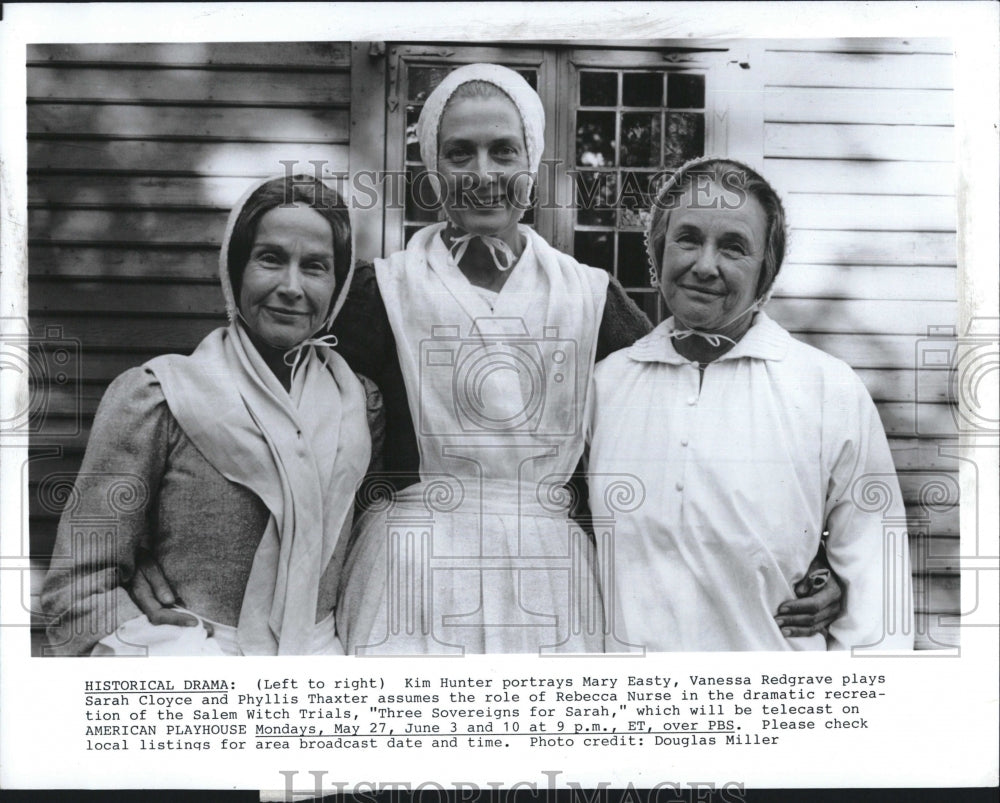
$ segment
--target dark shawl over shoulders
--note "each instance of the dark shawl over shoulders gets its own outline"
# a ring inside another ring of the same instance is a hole
[[[419,481],[419,451],[394,338],[377,282],[374,265],[362,261],[357,267],[345,305],[331,328],[338,339],[337,351],[345,358],[354,371],[373,380],[382,391],[386,420],[385,443],[383,455],[385,471],[390,473],[393,485],[399,489]],[[625,292],[621,285],[612,277],[609,283],[606,301],[598,334],[596,357],[598,361],[615,351],[629,346],[653,329],[650,322]]]
[[[598,362],[614,352],[630,346],[651,331],[653,327],[647,317],[627,295],[623,287],[614,277],[610,277],[605,306],[598,334],[597,348],[595,360]]]
[[[385,431],[382,469],[392,475],[394,487],[401,488],[419,481],[419,452],[394,338],[378,287],[374,267],[371,263],[360,262],[357,266],[348,297],[332,328],[338,340],[337,350],[356,373],[361,374],[375,382],[382,393],[385,417]]]

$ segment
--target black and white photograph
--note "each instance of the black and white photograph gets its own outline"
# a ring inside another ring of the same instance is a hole
[[[74,378],[56,363],[63,341],[42,353],[68,381],[54,387],[38,437],[78,416],[57,457],[32,460],[33,556],[51,563],[38,591],[50,652],[66,654],[322,654],[663,650],[767,650],[958,645],[940,615],[959,613],[957,568],[947,562],[959,536],[957,462],[938,455],[955,413],[946,364],[913,365],[918,337],[946,342],[957,326],[951,52],[947,41],[686,43],[632,41],[588,47],[353,43],[285,43],[33,46],[28,53],[30,319],[78,340]],[[800,583],[826,586],[821,603],[781,617]],[[599,520],[600,535],[573,520],[573,504]],[[357,511],[354,496],[367,472],[371,508]],[[313,209],[309,228],[293,220],[298,206]],[[292,271],[289,253],[320,258]]]
[[[910,758],[906,778],[868,753],[890,738],[921,740],[912,727],[936,670],[950,674],[939,715],[970,701],[997,666],[981,649],[996,641],[996,490],[998,334],[995,266],[976,269],[970,259],[996,253],[996,152],[996,98],[970,94],[968,60],[984,56],[945,26],[845,25],[829,3],[796,27],[745,21],[761,4],[677,4],[621,4],[592,4],[575,28],[552,24],[562,4],[539,4],[537,33],[498,5],[457,35],[470,4],[399,4],[382,31],[365,6],[344,4],[346,36],[336,37],[338,4],[288,6],[322,24],[268,28],[281,9],[263,4],[224,24],[232,6],[175,38],[147,26],[102,37],[84,13],[85,34],[26,38],[20,59],[22,128],[13,129],[24,161],[4,160],[23,230],[4,239],[3,402],[4,556],[4,663],[23,677],[67,678],[64,743],[79,751],[65,782],[86,788],[114,750],[169,762],[168,788],[273,788],[276,801],[328,790],[315,771],[406,756],[396,776],[452,783],[441,768],[468,759],[470,782],[481,784],[495,766],[562,789],[551,769],[637,788],[739,755],[714,789],[777,786],[931,783],[958,770]],[[859,754],[858,778],[785,776],[778,766],[825,749]],[[2,692],[4,742],[23,717],[10,674]],[[967,785],[996,784],[995,757]],[[988,4],[968,3],[956,11],[987,20]],[[233,782],[228,760],[256,770]]]

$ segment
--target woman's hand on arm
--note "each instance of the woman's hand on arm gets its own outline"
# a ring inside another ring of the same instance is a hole
[[[805,577],[798,581],[794,588],[797,598],[783,602],[779,607],[775,619],[785,637],[802,637],[825,631],[843,612],[843,588],[840,580],[831,570],[821,549],[810,565]]]
[[[133,601],[147,617],[151,623],[156,625],[169,624],[184,626],[196,626],[199,620],[194,616],[173,609],[180,601],[174,593],[155,558],[148,550],[142,549],[137,552],[136,569],[131,586],[126,589]],[[210,630],[208,623],[205,627]]]

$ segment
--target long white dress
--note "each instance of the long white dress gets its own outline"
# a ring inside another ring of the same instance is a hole
[[[471,285],[452,260],[440,236],[443,223],[418,231],[405,251],[376,262],[376,274],[395,339],[420,451],[420,482],[369,510],[355,527],[356,540],[346,563],[337,625],[348,654],[434,654],[554,651],[602,651],[604,618],[590,540],[569,517],[569,496],[563,487],[582,455],[585,413],[599,326],[607,295],[608,276],[550,248],[532,229],[519,228],[528,245],[495,300]]]
[[[614,524],[611,548],[600,551],[612,588],[605,588],[615,650],[625,643],[655,651],[758,650],[826,650],[824,637],[785,638],[773,618],[780,602],[794,597],[794,584],[804,576],[826,530],[829,562],[845,586],[846,611],[830,626],[831,648],[910,649],[913,643],[911,586],[903,504],[888,444],[874,404],[858,377],[843,362],[796,340],[761,312],[734,349],[703,369],[678,354],[670,337],[672,318],[632,346],[610,355],[596,369],[588,481],[591,512]],[[631,476],[640,488],[630,500],[615,495],[623,474]]]

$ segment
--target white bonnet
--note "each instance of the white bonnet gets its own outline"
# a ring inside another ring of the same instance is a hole
[[[654,200],[645,232],[645,244],[649,265],[651,284],[657,287],[662,269],[662,254],[670,212],[675,206],[676,194],[689,183],[691,175],[703,167],[736,172],[741,176],[739,185],[731,190],[755,192],[746,186],[752,182],[759,192],[765,192],[772,197],[773,213],[768,212],[768,232],[764,259],[767,288],[757,299],[759,306],[767,303],[773,293],[775,280],[784,260],[787,235],[784,207],[776,191],[755,169],[744,163],[730,157],[705,155],[694,158],[681,165],[659,189]],[[780,228],[779,235],[773,236],[771,230],[772,225]],[[773,266],[773,274],[767,275],[768,259]]]
[[[231,281],[228,260],[228,254],[234,229],[240,214],[252,195],[264,185],[277,179],[301,179],[301,176],[276,175],[256,181],[245,190],[230,212],[220,249],[219,260],[219,278],[226,306],[226,312],[229,323],[234,322],[239,314],[237,301]],[[327,329],[339,313],[346,300],[355,269],[355,255],[354,228],[351,224],[350,263],[344,281],[336,287],[334,300],[329,314],[320,330]],[[330,194],[338,198],[341,196],[327,185]]]
[[[462,66],[447,75],[426,100],[417,123],[417,135],[419,140],[421,157],[429,173],[433,174],[437,172],[438,135],[441,118],[448,101],[460,85],[477,81],[492,84],[504,92],[514,102],[522,121],[530,172],[537,173],[544,148],[545,115],[541,99],[522,76],[507,67],[489,63],[477,63]]]

